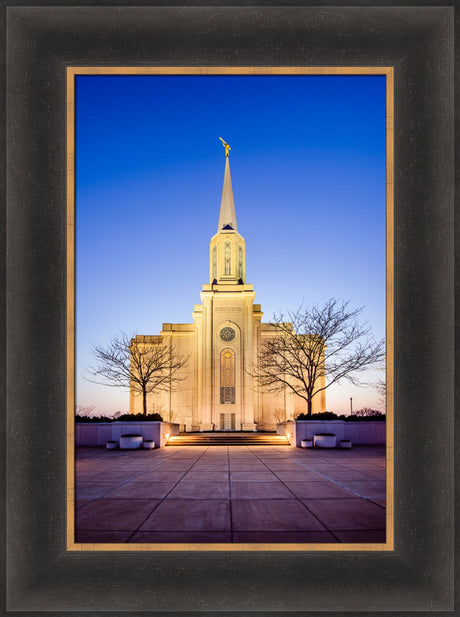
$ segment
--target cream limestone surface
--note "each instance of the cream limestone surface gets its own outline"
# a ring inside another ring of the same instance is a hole
[[[164,323],[159,335],[136,337],[136,342],[170,344],[176,353],[188,358],[187,365],[181,370],[180,382],[165,391],[157,390],[147,396],[147,411],[160,413],[165,421],[179,423],[184,431],[238,430],[250,431],[275,429],[277,423],[305,411],[305,402],[288,391],[274,394],[260,391],[251,377],[252,369],[257,360],[259,348],[265,337],[274,336],[270,325],[262,323],[261,305],[254,303],[255,293],[252,285],[246,284],[245,261],[245,242],[237,228],[228,154],[227,150],[218,228],[210,243],[210,269],[209,284],[204,284],[201,293],[201,304],[194,306],[192,324],[178,324]],[[130,392],[130,413],[142,413],[142,396]],[[314,398],[313,413],[325,411],[325,391]]]

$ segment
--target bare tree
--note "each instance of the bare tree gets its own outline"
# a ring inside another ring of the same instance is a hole
[[[363,385],[358,378],[358,374],[383,359],[384,349],[384,341],[375,342],[370,335],[370,326],[366,323],[359,325],[358,318],[364,308],[348,309],[348,303],[331,298],[321,307],[314,305],[310,308],[300,307],[296,312],[288,312],[286,317],[280,313],[275,316],[271,326],[274,334],[261,344],[260,352],[253,371],[253,377],[261,388],[268,392],[278,392],[287,389],[306,401],[307,415],[311,416],[313,398],[320,392],[344,379],[356,385]]]
[[[94,412],[95,408],[94,405],[86,406],[80,405],[76,405],[75,408],[75,415],[81,417],[86,417],[90,418],[94,416]]]
[[[381,416],[385,415],[384,413],[379,410],[372,409],[372,408],[365,407],[361,409],[354,412],[354,415],[360,417],[366,417]]]
[[[147,395],[155,390],[168,390],[175,384],[183,381],[184,377],[180,375],[180,370],[187,365],[188,358],[178,355],[173,345],[166,345],[149,337],[138,336],[130,338],[127,334],[122,334],[118,337],[113,337],[107,347],[97,345],[91,350],[98,363],[96,367],[91,367],[87,370],[95,379],[89,380],[104,385],[129,389],[142,396],[144,415],[147,415]]]
[[[387,387],[386,375],[383,377],[379,378],[375,385],[375,388],[379,396],[378,402],[382,405],[384,410],[386,411]],[[385,373],[385,366],[382,366],[378,368]]]
[[[282,423],[286,421],[286,411],[282,408],[276,408],[273,413],[273,417],[274,417],[276,422],[278,423]]]

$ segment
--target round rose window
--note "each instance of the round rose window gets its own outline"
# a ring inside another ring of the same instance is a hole
[[[233,328],[229,327],[225,327],[220,331],[220,336],[222,340],[227,342],[233,340],[235,337],[235,332]]]

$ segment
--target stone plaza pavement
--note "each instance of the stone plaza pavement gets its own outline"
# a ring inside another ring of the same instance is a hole
[[[85,447],[76,449],[76,543],[315,543],[385,543],[386,484],[385,479],[385,447],[358,446],[350,450],[332,449],[303,449],[287,446],[188,446],[146,450],[109,450]]]

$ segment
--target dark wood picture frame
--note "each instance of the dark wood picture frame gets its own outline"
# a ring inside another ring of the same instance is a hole
[[[453,275],[453,109],[453,6],[380,7],[240,6],[6,6],[6,100],[7,122],[6,211],[7,404],[6,424],[7,494],[7,612],[79,613],[180,614],[276,614],[314,612],[453,611]],[[242,66],[393,66],[395,71],[395,458],[395,551],[383,553],[283,552],[234,553],[226,552],[80,552],[66,552],[66,329],[74,325],[66,320],[66,87],[66,67],[75,65]]]

